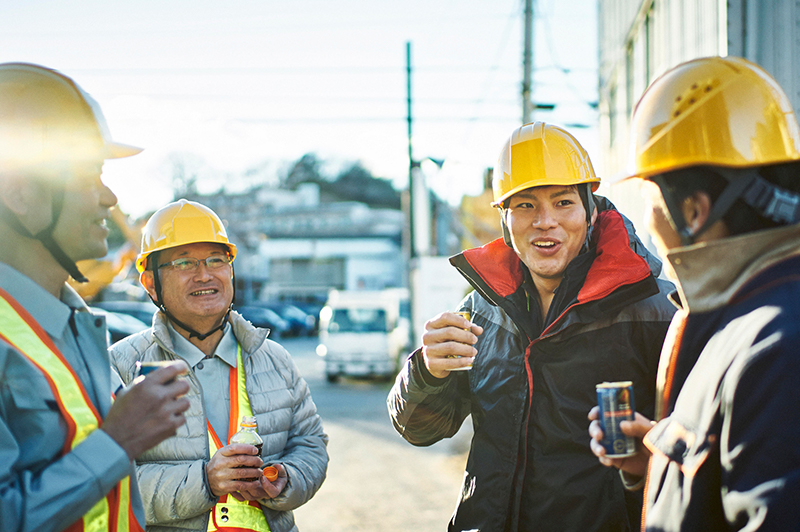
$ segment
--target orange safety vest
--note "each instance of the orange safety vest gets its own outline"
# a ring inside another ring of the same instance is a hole
[[[239,501],[225,493],[211,511],[208,523],[208,532],[270,532],[269,526],[260,505],[257,501]],[[228,441],[237,432],[239,419],[243,416],[253,416],[245,385],[245,374],[240,344],[237,350],[237,368],[230,368],[230,397],[231,407],[229,419]],[[224,446],[207,419],[210,456]]]
[[[99,427],[102,420],[80,380],[48,335],[26,310],[4,290],[0,289],[0,338],[15,348],[42,372],[50,387],[61,414],[67,425],[67,435],[61,452],[62,456],[78,446],[88,435]],[[143,532],[132,510],[130,498],[130,477],[126,477],[93,506],[82,518],[67,528],[67,532]]]

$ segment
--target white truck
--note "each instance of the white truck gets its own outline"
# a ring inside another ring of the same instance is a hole
[[[396,374],[409,346],[410,325],[408,291],[399,288],[376,291],[331,291],[325,307],[320,311],[319,342],[316,352],[324,359],[326,378],[331,383],[337,382],[340,376],[377,377],[391,378]]]

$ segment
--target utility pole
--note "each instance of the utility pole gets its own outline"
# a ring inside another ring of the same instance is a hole
[[[411,74],[412,70],[411,63],[411,41],[406,42],[406,62],[407,84],[407,118],[408,152],[409,165],[408,182],[409,210],[409,260],[415,257],[414,206],[415,185],[414,180],[414,163],[412,147],[412,106],[411,83]]]
[[[523,65],[522,100],[523,111],[522,114],[522,121],[524,125],[531,121],[532,110],[534,107],[532,99],[532,67],[533,45],[533,4],[534,0],[525,0],[525,9]]]

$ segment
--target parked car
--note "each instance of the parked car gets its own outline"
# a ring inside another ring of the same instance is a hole
[[[233,309],[241,314],[247,320],[257,327],[267,328],[271,330],[271,336],[275,337],[279,337],[285,334],[290,328],[289,323],[278,314],[272,310],[268,308],[256,306],[240,306]]]
[[[316,322],[316,318],[295,305],[288,303],[266,303],[262,305],[274,311],[287,321],[289,325],[289,330],[287,334],[293,336],[312,336],[315,332]]]
[[[134,317],[146,324],[151,325],[154,313],[157,309],[153,303],[148,301],[141,301],[116,300],[112,301],[92,302],[93,306],[109,311],[126,314]]]
[[[119,312],[109,311],[95,306],[90,308],[91,312],[97,315],[101,315],[105,317],[107,330],[107,337],[110,345],[128,336],[149,328],[150,325],[130,315]]]
[[[313,317],[315,321],[313,327],[312,335],[316,335],[319,329],[320,311],[325,306],[324,302],[296,302],[292,303],[299,308],[307,314]]]

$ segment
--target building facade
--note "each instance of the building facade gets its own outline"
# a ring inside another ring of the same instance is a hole
[[[599,48],[600,174],[611,177],[624,173],[628,163],[630,118],[636,103],[648,85],[669,68],[693,58],[715,55],[737,55],[759,64],[774,76],[788,94],[796,110],[800,107],[800,3],[796,0],[599,0]],[[637,185],[625,182],[603,191],[640,227],[643,210]]]
[[[216,211],[226,224],[230,239],[237,244],[238,252],[236,261],[237,301],[243,304],[263,300],[325,301],[329,290],[379,289],[405,286],[406,261],[401,244],[405,216],[400,210],[372,207],[359,202],[320,202],[319,188],[312,184],[299,185],[296,191],[259,187],[242,194],[218,194],[188,198],[203,203]]]

